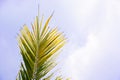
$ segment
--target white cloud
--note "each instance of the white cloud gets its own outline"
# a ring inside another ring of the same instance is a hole
[[[66,67],[65,69],[68,71],[73,78],[73,80],[119,80],[120,68],[119,70],[120,64],[120,58],[119,60],[120,52],[120,48],[119,50],[120,44],[120,35],[119,37],[120,31],[117,29],[120,29],[120,28],[116,27],[108,28],[111,27],[107,25],[106,24],[107,28],[102,28],[104,29],[97,34],[97,35],[93,33],[92,35],[92,33],[88,35],[87,42],[85,46],[81,47],[78,48],[73,51],[70,52],[73,53],[69,56],[65,63]],[[114,31],[114,28],[118,28],[116,29]]]
[[[87,73],[88,75],[88,71],[86,70],[91,69],[88,67],[90,67],[92,62],[93,62],[91,58],[95,56],[95,53],[97,49],[98,51],[98,47],[101,45],[99,45],[99,41],[97,37],[93,34],[90,34],[87,39],[87,42],[85,46],[81,48],[76,49],[72,52],[71,53],[73,54],[70,55],[65,63],[67,66],[65,67],[69,67],[67,68],[66,68],[68,72],[69,72],[73,79],[74,80],[81,80],[79,79],[83,80],[85,80],[81,78],[84,78]],[[70,70],[69,68],[70,67]]]
[[[65,68],[73,78],[73,80],[119,80],[120,78],[119,76],[120,72],[120,68],[119,70],[120,64],[120,58],[119,60],[120,52],[120,48],[119,50],[120,44],[120,35],[119,37],[120,31],[119,25],[120,26],[119,20],[120,22],[120,17],[119,10],[120,6],[118,5],[119,1],[115,0],[116,1],[111,0],[107,1],[107,0],[97,3],[99,4],[93,7],[98,7],[92,11],[92,7],[89,11],[88,9],[89,16],[86,14],[82,15],[83,18],[82,19],[76,18],[79,22],[84,18],[85,18],[83,21],[82,26],[78,27],[78,31],[81,29],[87,33],[86,38],[87,36],[85,45],[82,46],[84,47],[79,47],[73,51],[71,51],[72,55],[69,56],[65,63],[66,64],[66,68]],[[100,9],[99,13],[95,13],[98,11],[96,9]],[[81,17],[81,15],[76,15],[79,17]],[[89,24],[90,21],[93,24]],[[79,41],[80,39],[76,40]],[[80,25],[80,23],[77,24]],[[84,6],[83,9],[84,11]],[[102,17],[97,17],[100,16]],[[104,3],[101,3],[102,2]],[[104,8],[106,9],[103,9]],[[81,27],[83,28],[80,28]],[[87,28],[84,28],[85,27]],[[74,45],[74,42],[73,43]]]

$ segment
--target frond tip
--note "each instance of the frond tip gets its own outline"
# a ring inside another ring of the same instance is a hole
[[[39,18],[37,16],[35,20],[35,21],[32,25],[32,30],[31,32],[25,24],[22,30],[21,30],[19,35],[18,38],[18,42],[20,50],[21,56],[22,54],[23,62],[21,63],[21,67],[17,77],[16,80],[37,80],[46,79],[46,76],[50,76],[48,74],[56,65],[55,61],[57,53],[64,45],[65,43],[65,38],[62,33],[58,32],[57,28],[50,29],[48,26],[49,23],[52,16],[51,16],[47,19],[46,23],[42,26],[43,17],[39,22]]]

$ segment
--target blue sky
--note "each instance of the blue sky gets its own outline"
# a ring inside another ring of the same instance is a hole
[[[64,58],[65,59],[61,61],[62,67],[62,73],[66,75],[67,76],[71,77],[72,80],[119,80],[120,78],[120,34],[120,1],[118,0],[37,0],[20,0],[22,1],[16,0],[0,0],[0,56],[0,80],[14,80],[18,71],[20,66],[21,56],[20,56],[16,38],[17,34],[24,24],[26,24],[30,27],[31,22],[33,22],[36,15],[37,15],[37,11],[38,3],[40,4],[40,15],[44,14],[45,18],[45,19],[54,11],[54,15],[50,24],[51,27],[58,26],[59,30],[64,32],[67,38],[68,38],[68,42],[60,56]]]

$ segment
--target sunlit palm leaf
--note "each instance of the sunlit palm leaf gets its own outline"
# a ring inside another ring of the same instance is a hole
[[[57,28],[51,29],[49,29],[48,25],[50,20],[52,16],[50,16],[47,20],[44,26],[42,26],[43,17],[39,22],[39,18],[37,16],[34,23],[33,25],[32,23],[32,30],[31,32],[25,24],[24,26],[20,33],[18,37],[18,41],[21,55],[22,55],[23,61],[21,64],[21,67],[17,77],[16,80],[46,80],[50,80],[51,77],[53,73],[49,75],[48,74],[56,65],[55,61],[58,50],[59,50],[63,47],[65,43],[65,39],[63,35],[63,34],[58,32]],[[47,76],[49,77],[44,77]]]

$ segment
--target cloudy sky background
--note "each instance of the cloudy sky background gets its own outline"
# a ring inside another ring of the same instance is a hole
[[[68,38],[68,42],[63,51],[61,57],[65,59],[61,62],[63,74],[72,78],[72,80],[120,80],[120,26],[120,1],[118,0],[42,0],[38,1],[36,0],[0,0],[0,80],[15,80],[15,78],[20,66],[21,57],[20,56],[16,38],[17,34],[24,24],[27,24],[29,27],[32,21],[33,22],[35,17],[37,14],[37,10],[38,2],[40,5],[40,15],[44,14],[45,18],[45,19],[54,11],[54,15],[50,24],[52,26],[58,26],[59,30],[64,32],[67,38]]]

